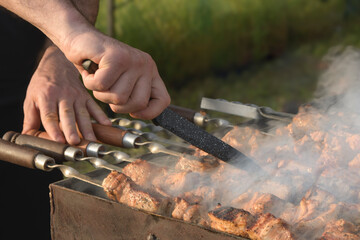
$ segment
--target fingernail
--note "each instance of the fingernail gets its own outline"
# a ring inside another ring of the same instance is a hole
[[[92,134],[87,134],[86,137],[87,140],[92,141],[96,141],[96,137]]]
[[[106,125],[110,125],[113,123],[107,118],[105,119],[104,119],[103,123]]]
[[[65,143],[65,139],[60,135],[56,135],[55,137],[55,141]]]
[[[78,135],[76,134],[71,134],[70,137],[70,141],[73,143],[79,143],[80,139]]]

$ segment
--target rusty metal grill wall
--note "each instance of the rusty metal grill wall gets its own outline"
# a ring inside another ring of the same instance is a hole
[[[139,240],[154,239],[168,240],[177,239],[198,239],[215,240],[222,239],[226,240],[235,239],[245,239],[187,223],[176,219],[160,216],[135,209],[108,199],[102,189],[93,186],[75,179],[66,179],[50,185],[51,209],[51,231],[53,240],[66,240],[73,239],[82,240],[97,239],[101,240],[130,239]],[[105,170],[97,170],[88,174],[91,178],[102,179],[109,173]]]

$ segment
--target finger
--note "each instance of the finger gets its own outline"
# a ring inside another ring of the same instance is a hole
[[[111,104],[110,106],[113,111],[119,113],[127,113],[136,112],[144,109],[147,108],[150,99],[151,93],[151,81],[144,77],[141,77],[136,83],[127,103],[123,105],[117,105]]]
[[[151,98],[147,107],[147,108],[137,112],[132,112],[130,115],[131,117],[149,120],[154,118],[160,114],[170,103],[171,100],[164,83],[163,82],[160,77],[157,77],[153,82],[153,84],[151,94]]]
[[[103,102],[106,103],[117,105],[123,105],[127,103],[135,85],[139,77],[139,74],[135,72],[127,72],[123,74],[122,74],[115,84],[111,87],[109,91],[99,92],[94,92],[94,97]]]
[[[96,138],[92,128],[90,116],[88,112],[88,110],[86,106],[86,102],[82,102],[78,101],[74,104],[75,111],[75,115],[77,124],[79,129],[81,133],[84,138],[90,141],[96,141]]]
[[[96,91],[108,91],[116,82],[121,76],[124,72],[124,68],[119,65],[116,65],[112,63],[105,63],[105,61],[101,62],[100,60],[99,67],[94,74],[85,73],[83,70],[82,74],[83,80],[85,87],[91,90]]]
[[[98,122],[103,125],[110,125],[112,124],[108,117],[106,115],[98,105],[91,97],[86,103],[86,105],[90,115]]]
[[[59,103],[59,115],[61,123],[62,129],[64,133],[66,140],[69,144],[75,145],[79,143],[80,139],[77,132],[76,125],[76,121],[73,103],[66,100],[61,100]]]
[[[56,141],[65,143],[65,140],[61,130],[59,126],[59,119],[58,114],[57,103],[53,101],[49,101],[45,99],[41,99],[40,101],[39,99],[39,108],[41,121],[46,131],[52,139]]]
[[[24,106],[23,108],[24,112],[24,116],[23,127],[22,133],[25,134],[31,130],[39,130],[39,129],[41,125],[40,113],[39,112],[35,105],[35,103],[33,102],[27,103],[29,102],[24,102]]]

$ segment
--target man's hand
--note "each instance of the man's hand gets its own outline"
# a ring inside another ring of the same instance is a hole
[[[83,16],[88,16],[87,11],[78,11],[83,4],[74,5],[73,1],[69,0],[54,0],[50,1],[42,0],[35,0],[31,1],[23,0],[14,1],[0,0],[1,5],[28,21],[41,30],[56,45],[62,50],[65,55],[78,69],[82,74],[85,86],[93,91],[96,98],[109,104],[114,111],[120,113],[129,113],[136,118],[151,119],[159,115],[162,111],[170,102],[170,97],[162,80],[159,75],[156,65],[149,55],[143,52],[104,35],[99,32],[88,20],[95,20],[90,17],[88,19]],[[89,59],[98,64],[100,68],[93,74],[89,74],[85,72],[81,65],[85,59]]]
[[[151,119],[159,115],[170,103],[170,98],[165,86],[159,74],[155,63],[150,55],[104,35],[97,31],[92,31],[86,32],[80,31],[69,36],[68,40],[62,49],[70,61],[72,61],[82,74],[84,83],[87,88],[94,91],[94,96],[99,100],[109,104],[113,111],[119,113],[127,113],[136,118]],[[98,64],[99,68],[94,74],[90,74],[82,68],[82,63],[85,59],[89,59]]]
[[[77,144],[80,140],[77,131],[76,125],[84,137],[89,140],[96,140],[91,124],[90,117],[91,116],[100,123],[106,125],[112,124],[101,109],[91,97],[80,81],[78,72],[57,47],[51,45],[45,52],[42,59],[29,84],[24,104],[24,115],[23,134],[33,129],[39,129],[41,121],[47,132],[53,140],[64,142],[66,141],[71,144]],[[61,122],[62,132],[58,123]]]

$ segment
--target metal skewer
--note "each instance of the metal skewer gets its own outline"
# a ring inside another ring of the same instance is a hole
[[[162,138],[151,132],[143,132],[139,130],[135,129],[125,129],[121,127],[117,126],[114,127],[119,128],[125,130],[126,130],[136,135],[140,136],[149,141],[153,142],[157,142],[182,148],[188,149],[190,145],[187,143],[178,142],[169,140],[164,138]]]
[[[115,119],[111,119],[111,122],[121,127],[132,128],[137,130],[141,130],[147,128],[152,132],[168,132],[168,131],[159,126],[157,126],[151,123],[146,123],[142,121],[138,120],[130,120],[126,118],[113,118]]]
[[[90,163],[97,168],[102,168],[110,170],[122,171],[119,167],[109,163],[102,159],[97,157],[87,156],[89,157],[84,157],[84,153],[81,149],[73,147],[63,143],[55,142],[51,140],[37,137],[29,135],[24,135],[12,131],[8,131],[2,138],[6,140],[20,145],[24,145],[46,153],[48,155],[54,158],[57,162],[57,163],[61,163],[65,159],[69,161],[86,161]]]
[[[50,169],[54,169],[56,168],[60,170],[65,177],[71,178],[75,178],[84,182],[86,182],[99,187],[102,188],[102,186],[101,182],[95,179],[93,179],[85,175],[78,172],[78,171],[71,167],[66,165],[51,163],[52,164],[47,164],[46,167]]]
[[[112,150],[106,151],[105,145],[97,143],[82,139],[80,144],[74,147],[80,148],[84,152],[87,157],[90,157],[89,161],[96,167],[102,167],[111,170],[121,171],[121,168],[111,164],[98,157],[110,156],[114,159],[115,163],[129,162],[130,163],[135,161],[138,159],[131,158],[128,154],[118,150]],[[46,132],[38,131],[33,131],[35,132],[30,132],[31,136],[35,136],[41,138],[51,140],[49,136]],[[138,146],[140,146],[152,144],[152,142],[137,142]],[[9,133],[6,138],[11,142],[11,137],[14,133]],[[79,149],[75,148],[79,153],[77,154],[78,158],[83,156]],[[74,161],[75,157],[68,156],[67,159],[73,161]],[[173,154],[172,155],[176,154],[176,152],[172,150]],[[83,160],[88,160],[87,158]],[[154,163],[156,165],[160,165],[155,163]],[[170,153],[170,150],[167,152]],[[166,149],[165,147],[162,148]]]
[[[44,171],[50,171],[56,168],[60,170],[65,177],[72,177],[91,184],[102,188],[101,182],[95,179],[89,177],[80,173],[72,167],[60,164],[56,164],[54,159],[46,155],[35,149],[20,145],[7,141],[0,139],[0,158],[1,160],[31,169],[38,169]]]

